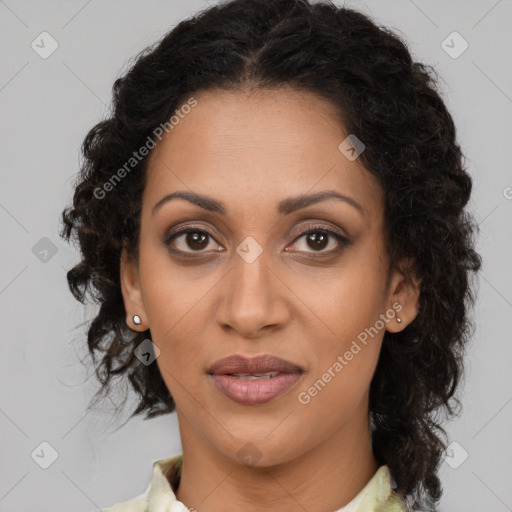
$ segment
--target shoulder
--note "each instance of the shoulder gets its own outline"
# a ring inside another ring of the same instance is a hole
[[[172,511],[176,510],[178,502],[174,493],[174,489],[178,487],[181,475],[182,461],[182,454],[159,460],[153,463],[153,473],[151,481],[144,492],[132,498],[122,502],[117,503],[107,508],[103,508],[95,509],[101,512],[148,512],[157,506],[159,510],[164,502],[168,505],[173,506]]]
[[[117,503],[107,508],[100,508],[101,512],[147,512],[148,508],[148,497],[150,486],[142,493],[128,500]]]
[[[144,492],[128,500],[121,502],[115,504],[107,508],[100,508],[101,512],[147,512],[148,508],[148,495],[150,488],[149,486]]]

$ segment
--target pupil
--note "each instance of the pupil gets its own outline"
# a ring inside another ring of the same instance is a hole
[[[208,235],[204,234],[200,234],[197,232],[193,232],[195,233],[188,233],[187,236],[187,243],[191,248],[196,249],[201,249],[205,247],[202,244],[206,239]]]
[[[327,239],[327,236],[323,233],[310,233],[309,236],[309,240],[313,241],[315,245],[312,247],[316,249],[321,249],[325,248],[326,244],[325,243]],[[324,242],[323,244],[321,243]]]

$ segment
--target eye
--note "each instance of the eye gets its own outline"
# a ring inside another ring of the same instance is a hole
[[[303,249],[298,248],[299,252],[315,252],[323,254],[327,254],[337,252],[341,250],[350,244],[350,241],[345,237],[335,231],[322,226],[309,226],[307,230],[302,232],[295,240],[300,240],[304,237]],[[329,250],[323,250],[328,247],[330,242],[333,242],[334,247]],[[296,243],[293,245],[302,245]]]
[[[189,226],[185,229],[171,235],[165,242],[172,252],[178,253],[204,252],[208,247],[208,240],[210,239],[215,240],[213,234],[204,227]],[[176,244],[179,245],[181,244],[182,248],[177,249],[171,246]],[[185,249],[188,248],[193,249],[190,251]]]
[[[308,229],[295,238],[294,245],[300,245],[296,241],[304,238],[303,249],[298,248],[298,252],[304,252],[326,254],[338,252],[350,245],[350,240],[333,230],[322,226],[308,226]],[[207,251],[211,241],[215,241],[215,237],[209,230],[204,227],[189,226],[187,228],[172,234],[165,240],[165,244],[173,253],[180,254],[204,253],[214,251],[222,251],[220,244],[217,249],[210,247],[210,251]],[[323,250],[328,247],[330,242],[333,242],[334,247],[329,250]],[[294,252],[287,249],[286,252]]]

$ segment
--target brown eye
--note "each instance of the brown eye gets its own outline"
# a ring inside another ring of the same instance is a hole
[[[298,240],[304,238],[305,242],[302,245],[305,249],[297,248],[298,252],[316,252],[320,254],[324,254],[334,253],[339,251],[350,245],[350,241],[345,237],[334,231],[321,226],[317,227],[313,226],[296,238]],[[332,241],[333,247],[329,250],[324,250],[329,246]],[[295,241],[294,246],[301,245],[296,242]]]
[[[352,243],[347,238],[332,230],[321,226],[312,226],[308,230],[303,232],[295,239],[294,250],[310,254],[327,255],[341,251]],[[211,241],[216,242],[214,235],[203,227],[196,227],[192,226],[172,234],[164,242],[168,249],[176,254],[187,255],[206,253]],[[209,249],[216,251],[220,251],[220,245],[214,246]],[[304,243],[298,244],[300,239],[304,239]]]
[[[323,250],[328,244],[329,239],[329,235],[319,232],[317,233],[309,233],[306,235],[306,239],[309,246],[316,250]]]
[[[170,236],[165,242],[165,243],[172,251],[185,253],[204,252],[208,247],[210,239],[215,240],[212,234],[203,228],[202,229],[190,227],[180,231]]]
[[[195,250],[201,250],[205,248],[208,244],[205,245],[205,241],[209,236],[208,234],[196,232],[188,232],[185,236],[185,242],[187,246]]]

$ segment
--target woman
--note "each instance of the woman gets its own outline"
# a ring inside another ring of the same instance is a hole
[[[140,54],[130,70],[115,82],[113,115],[92,128],[83,144],[84,159],[72,206],[64,211],[62,237],[78,239],[83,260],[67,273],[73,296],[83,302],[89,293],[101,306],[88,331],[88,343],[102,387],[96,399],[106,394],[115,375],[127,377],[141,400],[132,416],[146,412],[146,418],[177,411],[183,453],[153,462],[153,479],[144,493],[107,510],[144,511],[377,511],[434,510],[443,492],[437,473],[446,444],[437,415],[442,409],[453,415],[452,401],[463,371],[463,353],[472,326],[468,312],[475,299],[470,279],[482,263],[474,248],[475,222],[466,210],[473,182],[464,167],[452,119],[426,66],[412,61],[405,42],[358,11],[307,0],[235,0],[212,7],[179,24],[155,46]]]

